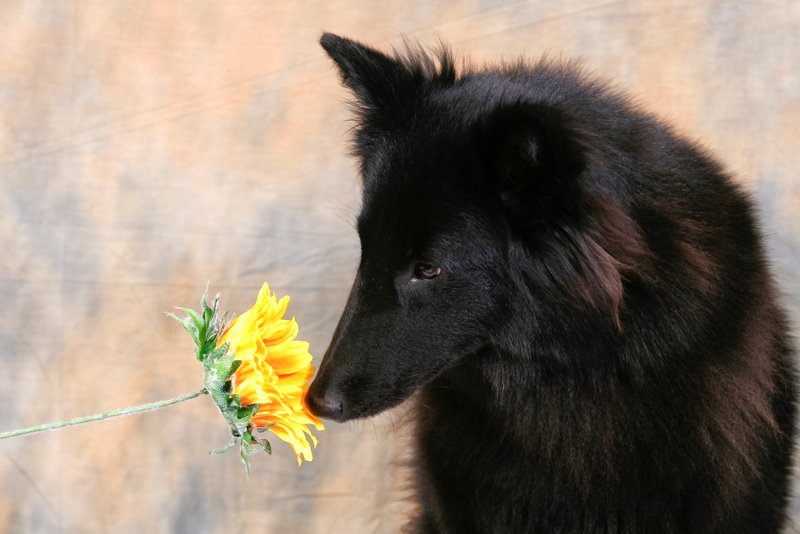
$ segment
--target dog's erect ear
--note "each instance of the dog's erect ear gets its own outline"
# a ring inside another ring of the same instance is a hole
[[[396,100],[396,92],[407,83],[409,76],[408,70],[398,61],[380,52],[352,40],[329,33],[324,33],[320,40],[320,44],[339,67],[343,83],[353,90],[363,103],[372,107],[379,107],[387,103]]]
[[[500,107],[481,119],[476,130],[476,145],[484,171],[484,179],[489,181],[489,186],[496,191],[510,216],[527,227],[546,218],[550,220],[557,209],[570,209],[570,205],[579,201],[577,187],[578,178],[586,166],[586,156],[579,132],[572,128],[564,116],[555,109],[536,104],[518,103]]]
[[[636,224],[615,200],[588,188],[582,176],[588,165],[587,141],[581,131],[570,124],[569,119],[555,109],[535,104],[518,103],[497,109],[479,123],[476,132],[477,152],[482,161],[484,189],[488,188],[499,200],[512,225],[539,247],[535,252],[556,288],[583,300],[609,317],[616,328],[622,332],[620,316],[623,297],[623,277],[631,276],[645,277],[650,254]]]

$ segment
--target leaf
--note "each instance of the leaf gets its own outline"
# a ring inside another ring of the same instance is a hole
[[[245,467],[245,473],[249,478],[249,474],[250,468],[248,454],[243,450],[241,450],[240,453],[240,457]]]
[[[182,326],[192,338],[196,346],[198,343],[198,336],[199,334],[197,330],[193,325],[189,319],[180,322]]]
[[[260,405],[258,404],[253,404],[246,406],[242,407],[237,410],[237,418],[242,421],[250,422],[250,418],[257,412]]]
[[[226,355],[228,348],[228,342],[210,352],[209,357],[216,359],[222,358]]]
[[[232,448],[236,445],[236,441],[237,440],[233,439],[223,447],[218,449],[216,449],[209,451],[209,454],[222,454],[226,452]]]
[[[166,315],[170,317],[179,322],[182,326],[197,344],[197,330],[194,325],[190,318],[180,317],[173,313],[169,312],[165,312],[165,316]]]
[[[201,344],[197,344],[201,346],[200,351],[204,354],[214,353],[213,352],[215,347],[215,343],[213,339],[207,339]]]
[[[205,324],[202,318],[193,310],[187,308],[179,307],[175,307],[184,312],[192,321],[197,329],[201,330]]]

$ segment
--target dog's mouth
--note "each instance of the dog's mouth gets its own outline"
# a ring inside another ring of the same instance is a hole
[[[325,393],[321,396],[312,391],[306,399],[307,406],[314,415],[338,422],[344,422],[349,420],[362,419],[374,416],[399,405],[406,401],[420,386],[415,386],[404,388],[391,388],[362,390],[352,387],[348,389],[348,394],[341,397],[336,393]]]
[[[313,382],[306,401],[310,410],[319,417],[339,422],[372,417],[402,404],[409,399],[424,386],[446,371],[452,368],[454,363],[440,368],[434,368],[416,377],[419,381],[400,384],[381,384],[359,378],[352,377],[344,380],[341,384],[324,388],[325,377],[316,388],[317,379]],[[320,387],[327,390],[322,392],[318,391]]]
[[[410,398],[414,392],[418,390],[420,386],[416,386],[405,390],[401,390],[391,393],[386,393],[370,398],[359,398],[350,411],[345,420],[351,420],[368,418],[377,415],[400,405]]]

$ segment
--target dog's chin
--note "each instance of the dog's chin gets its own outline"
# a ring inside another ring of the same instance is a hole
[[[337,422],[343,422],[352,420],[365,419],[379,415],[406,402],[419,387],[411,389],[406,395],[398,395],[375,397],[371,398],[361,397],[350,402],[345,403],[345,408],[340,415],[332,419]]]
[[[342,413],[335,418],[327,418],[340,422],[351,420],[364,419],[372,417],[397,407],[414,397],[421,389],[443,373],[451,369],[453,365],[451,364],[442,367],[429,370],[423,378],[422,382],[418,383],[384,388],[383,393],[377,393],[370,395],[362,395],[352,399],[346,399]]]

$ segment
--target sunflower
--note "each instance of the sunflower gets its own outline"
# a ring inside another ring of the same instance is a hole
[[[267,428],[292,447],[300,465],[302,460],[311,461],[313,457],[311,444],[316,446],[317,440],[308,427],[312,425],[318,430],[324,430],[323,424],[309,411],[304,402],[304,396],[314,371],[308,342],[297,340],[298,328],[295,319],[282,319],[290,300],[288,295],[278,300],[265,282],[259,292],[255,305],[230,323],[217,340],[217,348],[228,342],[236,360],[242,361],[231,377],[231,393],[240,396],[242,406],[258,404],[258,409],[249,422],[258,429]]]

